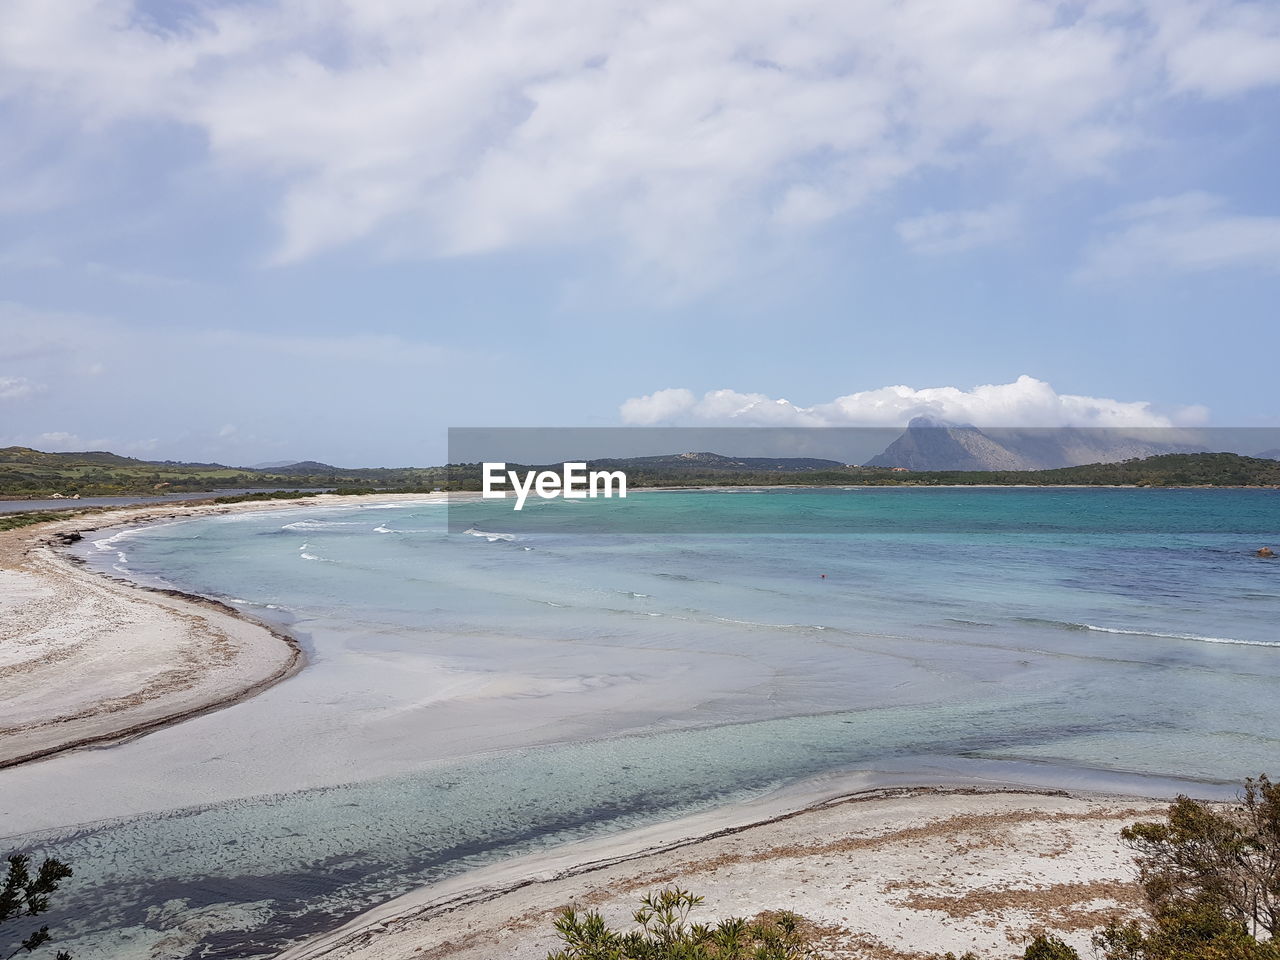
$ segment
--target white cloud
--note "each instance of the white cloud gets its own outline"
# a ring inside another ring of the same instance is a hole
[[[1158,27],[1155,45],[1163,54],[1167,72],[1174,88],[1216,98],[1234,95],[1262,86],[1280,84],[1280,7],[1266,2],[1223,3],[1204,0],[1148,0],[1157,13],[1154,20]]]
[[[0,376],[0,400],[16,399],[28,396],[40,389],[40,385],[34,383],[25,377],[17,376]]]
[[[1009,238],[1016,230],[1018,219],[1017,209],[1009,204],[996,204],[988,207],[976,209],[935,212],[899,221],[895,228],[902,241],[915,251],[929,254],[959,252],[999,242]]]
[[[396,255],[442,256],[566,242],[615,241],[635,263],[699,270],[730,261],[737,245],[844,215],[923,171],[985,156],[1031,160],[1042,179],[1102,173],[1111,159],[1143,139],[1143,111],[1178,91],[1220,97],[1275,82],[1275,11],[1256,4],[1130,0],[941,2],[937,0],[802,0],[789,4],[744,4],[723,0],[518,0],[481,4],[466,0],[297,0],[201,7],[180,23],[160,26],[126,0],[10,0],[0,8],[0,96],[17,109],[27,143],[70,134],[85,152],[110,146],[113,131],[161,121],[196,129],[220,173],[253,176],[275,189],[280,262],[365,239]],[[961,221],[922,228],[924,247],[980,242],[991,226]],[[5,173],[16,198],[52,175],[34,160]],[[41,203],[70,202],[71,174],[40,187]]]
[[[1085,279],[1112,279],[1153,270],[1202,271],[1231,267],[1255,267],[1280,271],[1280,216],[1241,215],[1228,212],[1222,199],[1206,193],[1192,192],[1125,207],[1109,219],[1121,226],[1097,241],[1087,253],[1077,275]]]
[[[625,423],[644,425],[666,422],[676,419],[692,411],[697,405],[698,401],[696,396],[691,390],[681,388],[658,390],[652,394],[626,400],[621,406],[620,411],[622,419]]]
[[[854,393],[806,408],[761,394],[745,394],[730,390],[710,391],[700,398],[685,389],[670,389],[625,401],[620,410],[622,422],[633,425],[679,424],[685,425],[834,427],[843,426],[902,427],[914,416],[929,415],[946,421],[992,427],[1167,427],[1202,423],[1208,414],[1203,407],[1189,407],[1170,415],[1160,414],[1149,403],[1057,393],[1049,383],[1024,375],[1012,383],[977,386],[967,391],[952,386],[918,389],[900,385]]]

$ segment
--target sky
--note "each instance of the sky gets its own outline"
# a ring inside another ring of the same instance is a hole
[[[237,0],[8,0],[0,6],[0,444],[239,464],[309,458],[348,466],[440,463],[449,426],[900,425],[920,413],[991,426],[1280,425],[1280,323],[1280,3],[1218,0],[767,0]]]

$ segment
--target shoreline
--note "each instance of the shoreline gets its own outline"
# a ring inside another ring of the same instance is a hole
[[[1039,895],[1044,910],[1095,916],[1103,899],[1113,901],[1105,909],[1122,911],[1131,905],[1132,877],[1123,876],[1125,856],[1118,839],[1119,822],[1160,815],[1168,804],[1164,799],[1004,784],[865,786],[850,793],[847,781],[841,791],[812,793],[797,806],[797,787],[752,801],[610,836],[577,842],[474,869],[399,896],[281,952],[276,960],[445,960],[488,960],[499,947],[508,960],[542,960],[554,946],[551,920],[563,906],[600,910],[613,925],[625,927],[638,898],[651,890],[675,884],[708,896],[697,920],[750,915],[782,908],[799,914],[833,947],[841,938],[884,960],[902,960],[983,946],[975,939],[1003,925],[986,909],[958,922],[955,910],[937,929],[920,931],[910,943],[892,943],[892,925],[874,911],[863,929],[835,929],[830,910],[866,911],[867,888],[855,896],[820,894],[810,884],[826,875],[838,891],[866,884],[866,850],[888,850],[889,874],[874,879],[883,898],[905,888],[914,896],[934,886],[958,905],[981,896],[988,886],[1002,885],[1024,900],[1003,919],[1006,929],[1047,918],[1023,916]],[[1008,875],[998,878],[966,871],[996,884],[955,883],[957,871],[945,858],[958,852],[962,864],[973,846],[993,846]],[[1069,866],[1074,878],[1047,887],[1035,879],[1038,858]],[[1041,853],[1018,837],[1034,824],[1051,828],[1051,849]],[[845,877],[833,857],[841,847],[858,853],[850,863],[853,876]],[[1080,929],[1068,918],[1055,926],[1068,940]],[[930,919],[917,903],[899,911],[915,920]],[[898,872],[922,874],[904,886]],[[1025,847],[1016,858],[1007,855],[1016,842]],[[973,832],[988,834],[981,844],[967,837]],[[921,852],[927,840],[940,849]],[[1099,887],[1107,887],[1110,897],[1098,897]]]
[[[764,798],[589,841],[579,841],[466,872],[383,903],[335,929],[312,937],[280,954],[281,960],[339,957],[381,960],[412,956],[485,960],[492,954],[460,952],[443,943],[427,952],[396,952],[403,938],[424,936],[419,928],[447,916],[478,928],[504,930],[536,908],[542,928],[550,929],[548,907],[528,906],[514,919],[503,904],[513,897],[554,898],[603,896],[595,890],[582,891],[572,885],[688,850],[705,851],[710,846],[750,833],[767,845],[791,822],[860,804],[931,797],[931,816],[947,818],[950,804],[966,797],[1035,797],[1047,801],[1129,804],[1153,803],[1147,799],[1116,800],[1115,795],[1004,782],[999,790],[986,786],[880,786],[851,793],[846,780],[842,793],[831,797],[832,780],[826,780],[823,795],[814,800],[813,783],[800,784]],[[305,656],[293,638],[216,599],[167,588],[147,586],[93,570],[61,549],[69,536],[221,514],[339,507],[398,500],[430,502],[449,499],[446,494],[408,494],[397,497],[332,496],[216,505],[165,504],[118,508],[0,533],[0,590],[9,569],[7,551],[21,548],[21,559],[68,579],[85,578],[141,601],[209,623],[210,618],[234,619],[258,633],[258,640],[290,648],[288,663],[247,686],[198,705],[13,758],[0,754],[0,769],[90,745],[119,743],[248,699],[295,674],[305,666]],[[736,821],[773,804],[774,814],[742,823]],[[805,806],[794,807],[802,788],[810,791]],[[547,952],[540,946],[527,956],[541,960]],[[782,906],[805,913],[793,905],[769,902],[759,907]],[[1057,808],[1041,812],[1050,817],[1062,813]],[[708,911],[719,906],[708,896]],[[704,872],[696,863],[687,872]],[[901,954],[880,960],[903,960]],[[531,936],[538,932],[526,923]]]
[[[249,699],[297,674],[307,662],[296,638],[217,599],[173,589],[143,585],[90,568],[63,548],[87,534],[160,522],[246,512],[340,506],[356,499],[331,494],[290,500],[186,505],[173,502],[103,509],[0,532],[0,594],[10,601],[0,618],[0,770],[82,748],[123,742]],[[387,495],[383,501],[439,499],[439,494]]]

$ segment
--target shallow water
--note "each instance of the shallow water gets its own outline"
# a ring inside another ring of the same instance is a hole
[[[83,751],[0,774],[3,828],[74,862],[75,956],[254,957],[416,885],[498,857],[735,802],[835,770],[908,780],[977,777],[1164,793],[1171,777],[1193,792],[1220,795],[1224,784],[1277,765],[1280,724],[1274,705],[1280,674],[1280,565],[1251,555],[1259,545],[1280,542],[1280,496],[1270,491],[857,490],[633,495],[634,534],[583,533],[561,519],[515,529],[493,503],[469,506],[468,534],[448,534],[441,504],[395,504],[244,514],[151,526],[82,545],[87,560],[115,574],[219,596],[298,633],[312,658],[304,673],[249,702],[111,749]],[[805,532],[821,524],[854,533]]]

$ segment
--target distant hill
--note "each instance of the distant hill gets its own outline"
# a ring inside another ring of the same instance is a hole
[[[1112,429],[1068,428],[982,429],[969,425],[954,424],[928,417],[918,417],[911,420],[905,432],[865,465],[875,467],[904,468],[914,471],[968,471],[1042,470],[1096,463],[1109,463],[1170,453],[1202,452],[1202,448],[1184,444],[1163,442]]]
[[[0,464],[25,464],[36,466],[58,467],[74,464],[100,466],[130,466],[142,463],[138,460],[103,451],[98,451],[71,453],[47,453],[25,447],[13,446],[0,449]]]
[[[54,494],[83,496],[157,494],[168,492],[193,492],[248,488],[295,489],[306,488],[339,488],[355,490],[402,489],[434,489],[448,481],[445,468],[389,468],[345,469],[314,461],[294,462],[279,467],[257,468],[232,467],[215,463],[191,463],[175,461],[146,461],[101,451],[48,453],[24,447],[0,448],[0,496],[42,498]]]
[[[1067,485],[1122,486],[1280,486],[1280,461],[1227,453],[1193,453],[1164,454],[1109,463],[1096,463],[1041,470],[987,470],[963,469],[923,471],[874,466],[795,472],[760,471],[754,472],[708,470],[693,476],[686,472],[628,473],[629,484],[636,486],[657,485],[892,485],[897,486],[998,485],[1055,486]]]
[[[598,469],[627,469],[633,471],[702,472],[709,470],[728,473],[749,472],[806,472],[844,468],[845,464],[838,461],[815,458],[782,458],[734,457],[706,452],[691,452],[679,454],[615,459],[601,459],[589,461],[592,467]]]
[[[1103,484],[1158,486],[1280,486],[1280,460],[1225,453],[1178,453],[1032,471],[1014,466],[976,470],[977,463],[1017,464],[1031,462],[1028,452],[1017,452],[974,428],[950,427],[933,433],[907,430],[916,446],[898,445],[899,452],[953,465],[948,469],[923,470],[880,465],[853,466],[826,459],[738,457],[706,452],[588,461],[593,469],[624,469],[631,487],[660,486],[869,485],[1020,484],[1024,485]],[[341,468],[311,460],[265,469],[235,468],[217,464],[143,461],[106,452],[46,453],[22,447],[0,448],[0,497],[46,497],[52,494],[127,495],[207,491],[212,494],[234,488],[299,489],[335,489],[345,492],[479,490],[482,467],[477,463],[433,467]]]
[[[301,461],[274,465],[267,470],[272,474],[292,476],[303,475],[333,475],[351,471],[345,471],[341,468],[315,461]]]

